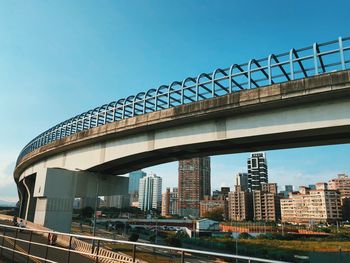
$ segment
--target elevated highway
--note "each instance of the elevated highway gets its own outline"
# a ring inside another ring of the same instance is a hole
[[[127,178],[116,176],[144,167],[189,157],[262,150],[344,143],[350,143],[350,93],[349,48],[343,45],[344,39],[339,40],[320,45],[314,44],[311,48],[312,54],[301,58],[300,53],[310,49],[292,50],[285,54],[269,56],[266,60],[267,66],[262,65],[265,60],[251,60],[245,67],[237,65],[221,70],[216,70],[211,74],[205,74],[169,85],[165,94],[159,87],[153,97],[147,97],[148,92],[125,99],[120,109],[117,102],[111,108],[107,105],[66,121],[41,134],[27,145],[20,154],[14,173],[21,199],[21,216],[29,220],[64,232],[70,225],[73,197],[93,196],[97,190],[100,195],[122,194],[127,192]],[[337,44],[337,48],[321,52],[320,47]],[[240,67],[241,73],[233,73],[233,69]],[[202,76],[210,80],[201,82]],[[187,84],[190,80],[195,84],[191,85]],[[288,60],[281,61],[286,55]]]

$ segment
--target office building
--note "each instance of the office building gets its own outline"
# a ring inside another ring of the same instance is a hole
[[[106,207],[114,207],[119,209],[129,207],[130,205],[130,196],[128,195],[115,195],[111,196],[105,196],[105,203]]]
[[[239,185],[240,190],[243,191],[247,191],[248,189],[248,173],[238,173],[236,176],[236,180],[235,184],[238,188]]]
[[[282,194],[284,198],[288,198],[289,197],[289,193],[293,192],[293,185],[285,185],[285,190],[280,192],[281,196]]]
[[[230,187],[221,187],[221,189],[219,190],[214,190],[213,193],[212,197],[215,198],[222,197],[227,198],[228,196],[229,191],[230,193]]]
[[[149,210],[154,209],[161,210],[162,192],[161,194],[162,186],[162,178],[154,174],[150,174],[140,179],[139,188],[139,208],[144,211],[148,211]]]
[[[339,192],[335,190],[329,190],[325,189],[324,184],[316,184],[316,189],[312,190],[307,187],[300,187],[299,192],[291,192],[289,199],[281,199],[281,214],[283,222],[298,223],[329,223],[338,221],[342,219],[342,211]]]
[[[138,202],[139,196],[139,185],[140,179],[146,176],[146,173],[141,170],[137,170],[139,171],[134,171],[130,173],[129,174],[129,181],[128,192],[130,196],[130,200],[131,204],[137,202]]]
[[[178,196],[179,214],[182,216],[188,216],[199,217],[199,209],[200,201],[204,199],[204,196],[208,195],[209,197],[211,191],[210,188],[210,157],[205,157],[203,158],[196,158],[185,160],[179,161],[179,166],[178,171],[179,175],[178,180]]]
[[[268,183],[268,174],[267,161],[265,153],[260,152],[262,153],[252,153],[250,159],[249,157],[247,162],[248,170],[248,187],[249,191],[257,190],[261,190],[261,184],[266,183]]]

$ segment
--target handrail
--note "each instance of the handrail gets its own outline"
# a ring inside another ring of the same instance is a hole
[[[132,245],[135,250],[137,246],[138,247],[147,247],[156,249],[160,249],[179,252],[181,253],[182,257],[184,257],[185,253],[189,253],[209,256],[213,256],[225,258],[245,260],[248,262],[255,262],[278,263],[287,263],[282,261],[259,258],[246,256],[236,255],[231,254],[197,250],[193,249],[182,248],[167,246],[153,244],[111,239],[93,236],[86,236],[82,235],[65,233],[61,232],[17,227],[0,224],[0,228],[7,229],[11,229],[15,231],[23,231],[34,232],[40,234],[54,234],[54,235],[63,237],[69,243],[69,248],[59,247],[47,244],[43,244],[36,242],[30,241],[16,237],[7,236],[3,233],[6,231],[0,232],[0,237],[20,241],[25,243],[29,243],[61,250],[65,251],[93,257],[94,258],[99,257],[107,259],[113,259],[97,253],[96,248],[92,253],[84,251],[73,251],[71,247],[73,238],[79,242],[84,242],[80,239],[86,240],[90,240],[92,242],[86,244],[91,246],[92,243],[96,244],[100,244],[102,242],[115,243],[119,243],[123,244]],[[2,244],[0,244],[0,249],[9,249]],[[32,256],[27,254],[23,254],[27,256]],[[16,251],[10,250],[16,253]]]
[[[276,55],[272,54],[262,59],[251,59],[248,63],[235,64],[223,69],[219,68],[210,73],[202,73],[195,77],[187,77],[182,81],[175,81],[167,85],[162,85],[156,89],[154,88],[109,103],[85,112],[60,123],[42,133],[29,142],[20,153],[17,160],[17,166],[25,155],[43,146],[73,134],[113,122],[156,111],[220,96],[245,89],[255,88],[283,82],[317,75],[350,68],[350,37],[341,38],[323,43],[314,43],[313,45],[298,49],[293,48],[289,51]],[[185,84],[191,79],[191,83]],[[238,72],[233,71],[238,68]]]

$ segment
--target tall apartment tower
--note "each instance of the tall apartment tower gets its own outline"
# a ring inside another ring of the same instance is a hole
[[[172,215],[177,215],[178,213],[178,188],[176,187],[174,187],[170,193],[169,211],[169,213]]]
[[[249,191],[257,190],[261,190],[261,187],[262,183],[268,183],[268,175],[267,162],[265,153],[260,152],[258,153],[252,153],[250,159],[249,157],[247,162],[248,170],[248,187]]]
[[[184,160],[179,161],[179,166],[178,171],[179,175],[178,180],[178,199],[179,211],[178,211],[181,216],[191,216],[198,217],[199,215],[200,201],[204,199],[204,196],[208,195],[209,196],[211,192],[210,173],[210,157],[204,157],[202,158],[195,158]]]
[[[254,221],[271,221],[275,222],[280,219],[281,215],[280,206],[280,201],[281,197],[277,193],[277,183],[261,183],[261,190],[252,190],[253,201],[253,205]]]
[[[140,179],[139,188],[139,208],[144,211],[147,211],[152,209],[156,209],[160,210],[161,208],[162,194],[161,192],[162,188],[162,178],[154,174],[150,174]]]
[[[161,215],[164,216],[169,216],[170,214],[170,188],[166,188],[166,190],[162,195],[162,204]]]

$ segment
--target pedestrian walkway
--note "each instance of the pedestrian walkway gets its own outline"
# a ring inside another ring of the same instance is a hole
[[[10,238],[4,238],[0,237],[0,244],[2,244],[7,248],[11,249],[15,249],[17,253],[4,249],[0,249],[0,254],[4,259],[2,260],[9,260],[9,262],[16,262],[20,263],[25,262],[29,259],[29,262],[40,263],[44,261],[40,260],[35,257],[40,257],[46,259],[56,262],[77,262],[87,263],[94,262],[94,260],[82,256],[78,254],[73,251],[69,253],[68,251],[61,250],[62,247],[56,245],[49,247],[45,247],[38,244],[48,244],[48,240],[44,237],[35,233],[31,234],[25,231],[23,232],[17,232],[13,230],[6,230],[6,236],[13,237],[17,236],[17,238],[22,239],[27,241],[31,240],[34,242],[31,244],[20,240],[15,241]],[[0,221],[0,224],[11,225],[11,223],[7,221]],[[28,252],[30,252],[31,256],[27,256]],[[3,233],[3,229],[0,229],[1,233]]]

